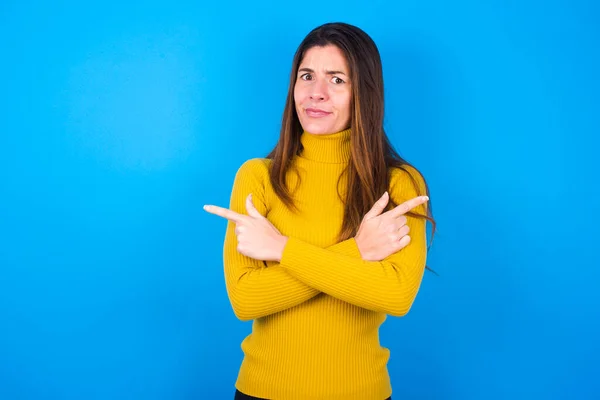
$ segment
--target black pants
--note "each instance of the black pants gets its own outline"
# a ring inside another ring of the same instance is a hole
[[[251,396],[245,394],[236,389],[235,396],[234,400],[267,400],[269,399],[264,399]],[[385,400],[392,400],[392,397],[389,397],[389,398]]]

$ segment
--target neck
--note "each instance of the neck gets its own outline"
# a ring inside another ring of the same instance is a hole
[[[300,156],[306,159],[323,163],[330,163],[335,164],[348,162],[351,150],[350,128],[339,132],[328,134],[313,134],[304,130],[301,136],[301,143],[303,147]]]

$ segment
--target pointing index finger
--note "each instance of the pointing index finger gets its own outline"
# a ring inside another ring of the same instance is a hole
[[[204,205],[204,210],[208,212],[227,219],[235,223],[241,222],[245,216],[241,214],[235,212],[229,209],[217,206],[211,205]]]
[[[428,201],[430,199],[426,196],[418,196],[408,200],[395,207],[395,208],[387,212],[393,217],[399,217],[420,205]]]

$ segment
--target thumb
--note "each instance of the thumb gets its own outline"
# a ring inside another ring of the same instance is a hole
[[[263,217],[253,204],[252,199],[252,195],[251,193],[247,196],[246,201],[246,209],[248,213],[249,216],[257,218],[261,218]]]
[[[370,219],[375,217],[381,214],[385,208],[388,203],[389,199],[389,193],[386,191],[381,198],[377,200],[371,209],[366,213],[364,218],[366,219]]]

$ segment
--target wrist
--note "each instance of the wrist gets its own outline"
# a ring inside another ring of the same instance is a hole
[[[282,235],[280,239],[279,244],[277,255],[277,262],[281,262],[282,256],[283,258],[283,253],[286,245],[289,239],[288,237]]]
[[[362,247],[361,249],[361,244],[359,239],[358,236],[356,236],[353,238],[356,244],[356,246],[361,257],[364,261],[366,259],[365,256],[365,251]]]

